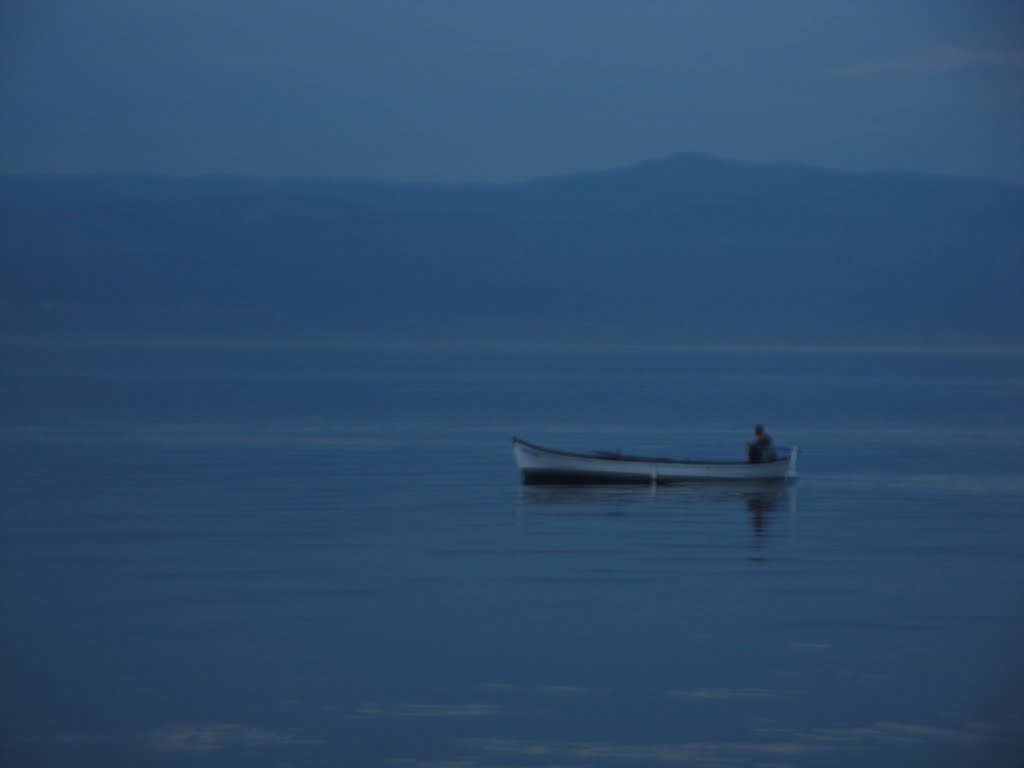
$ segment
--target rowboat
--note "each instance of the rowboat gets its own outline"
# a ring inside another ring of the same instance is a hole
[[[783,481],[796,479],[797,447],[779,451],[775,460],[761,462],[739,461],[717,461],[643,457],[608,451],[581,453],[544,448],[514,436],[513,443],[515,459],[524,484],[607,483],[632,483],[659,484],[708,481]]]

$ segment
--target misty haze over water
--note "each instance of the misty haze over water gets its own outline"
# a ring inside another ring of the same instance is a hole
[[[911,174],[847,174],[797,166],[757,166],[692,155],[682,155],[616,170],[509,185],[404,185],[321,179],[275,181],[219,177],[184,179],[152,176],[0,177],[0,243],[4,275],[0,290],[0,309],[7,334],[310,337],[321,339],[426,341],[723,344],[1020,345],[1024,315],[1017,288],[1024,283],[1024,188],[1000,183]]]

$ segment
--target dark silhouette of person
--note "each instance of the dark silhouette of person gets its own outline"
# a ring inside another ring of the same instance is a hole
[[[754,439],[748,443],[748,458],[750,462],[756,463],[775,460],[776,456],[771,437],[765,430],[762,424],[757,424],[754,429],[755,435]]]

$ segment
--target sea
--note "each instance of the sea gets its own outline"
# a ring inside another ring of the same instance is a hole
[[[1020,766],[1024,757],[1024,351],[985,348],[703,347],[608,344],[414,343],[287,339],[6,338],[0,348],[0,762],[5,768],[183,766],[410,768],[613,768],[693,766]],[[799,482],[773,487],[709,484],[621,487],[522,486],[513,461],[511,437],[568,450],[613,450],[688,458],[740,459],[758,421],[780,446],[800,446]]]

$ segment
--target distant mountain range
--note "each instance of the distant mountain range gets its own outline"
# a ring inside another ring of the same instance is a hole
[[[1019,344],[1024,338],[1024,187],[989,181],[900,173],[850,174],[807,167],[742,164],[704,156],[679,155],[626,168],[504,185],[399,184],[339,179],[180,178],[142,175],[0,176],[0,320],[6,333],[313,335],[323,337],[528,341],[543,340],[681,343],[900,343]]]

